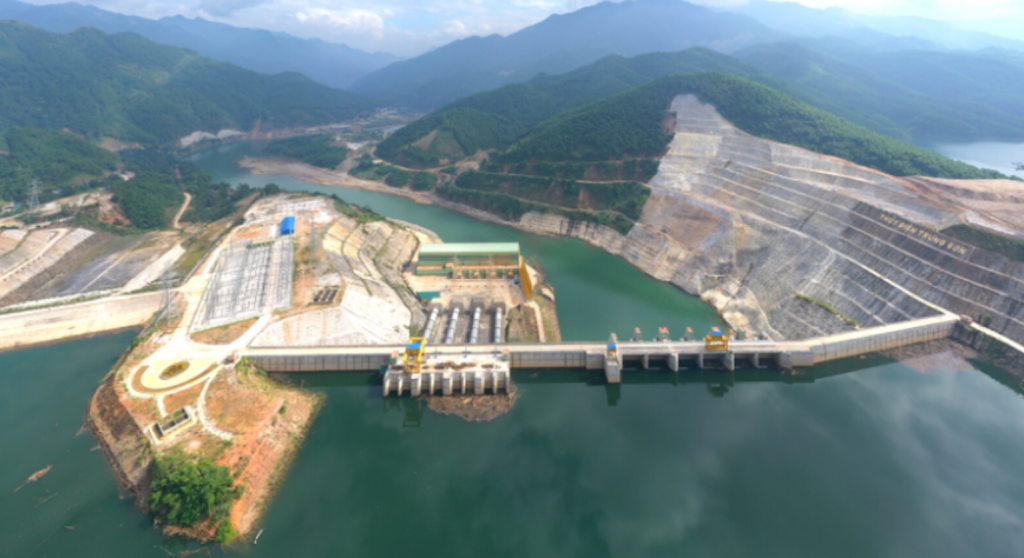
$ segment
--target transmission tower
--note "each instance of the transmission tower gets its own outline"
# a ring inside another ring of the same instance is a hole
[[[177,274],[173,273],[169,267],[163,274],[161,278],[162,284],[163,297],[161,315],[160,313],[161,319],[169,319],[171,306],[173,299],[173,294],[171,290],[172,285],[178,278]]]
[[[38,196],[39,194],[39,188],[40,182],[38,178],[33,178],[31,182],[30,199],[29,207],[30,211],[34,211],[38,208],[39,204]]]

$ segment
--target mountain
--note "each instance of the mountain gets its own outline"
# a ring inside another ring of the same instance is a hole
[[[52,32],[66,33],[83,26],[95,27],[108,33],[134,32],[158,43],[190,49],[202,55],[226,61],[250,70],[271,74],[295,71],[331,87],[346,87],[363,76],[398,60],[395,56],[385,53],[369,53],[338,43],[330,43],[317,39],[303,39],[283,33],[257,29],[239,28],[198,18],[189,19],[179,15],[155,20],[125,15],[75,3],[66,3],[37,6],[13,0],[0,0],[0,19],[15,19]]]
[[[454,102],[398,130],[379,145],[375,153],[383,159],[409,168],[430,168],[442,166],[472,155],[481,149],[504,149],[535,125],[561,112],[629,90],[666,74],[702,70],[716,70],[742,75],[756,75],[756,69],[728,56],[702,48],[693,48],[681,52],[645,54],[628,59],[617,55],[611,55],[585,67],[560,75],[539,75],[528,82],[509,85],[493,91],[478,93]]]
[[[666,114],[672,99],[677,95],[692,94],[705,103],[715,106],[719,113],[738,128],[752,135],[838,157],[897,176],[919,175],[952,178],[993,178],[999,174],[957,162],[923,148],[912,146],[869,130],[768,87],[743,78],[718,72],[695,72],[664,76],[633,90],[565,112],[540,124],[505,151],[492,155],[492,159],[502,164],[536,161],[597,161],[661,155],[671,138],[665,127]]]
[[[165,144],[197,130],[214,131],[229,127],[248,131],[256,126],[266,129],[323,124],[352,118],[373,108],[375,103],[359,95],[321,85],[295,72],[269,76],[205,57],[183,49],[160,45],[133,33],[106,34],[94,28],[82,28],[67,34],[53,34],[21,22],[0,21],[0,104],[0,131],[14,126],[57,129],[66,128],[94,139],[104,136],[147,144]]]
[[[670,53],[656,53],[627,58],[613,55],[563,75],[538,75],[531,80],[459,99],[395,132],[379,145],[375,153],[384,160],[412,169],[437,168],[471,156],[481,149],[505,149],[534,126],[563,111],[620,93],[668,74],[711,69],[754,80],[876,132],[906,141],[1024,140],[1024,56],[994,52],[956,53],[915,51],[880,53],[849,45],[842,60],[794,43],[764,43],[727,55],[700,48]]]
[[[814,105],[880,132],[908,141],[967,141],[993,139],[1018,141],[1024,138],[1024,61],[1018,54],[993,51],[969,52],[901,51],[877,52],[848,45],[833,56],[793,43],[759,44],[733,54],[736,58],[782,82],[759,79]]]
[[[786,36],[745,16],[714,11],[678,0],[637,0],[619,3],[606,2],[563,15],[553,15],[541,22],[508,36],[473,37],[454,42],[412,59],[394,64],[372,73],[352,85],[354,91],[420,109],[433,109],[470,94],[528,80],[540,73],[563,73],[590,63],[611,54],[633,56],[644,53],[676,51],[700,45],[721,52],[730,52],[760,42],[781,40]]]
[[[990,48],[1024,51],[1024,42],[1006,38],[978,31],[965,29],[950,23],[923,18],[906,16],[895,17],[857,14],[835,7],[822,9],[810,8],[797,3],[756,0],[730,9],[734,13],[750,16],[765,25],[796,36],[818,38],[830,36],[852,39],[866,46],[881,47],[890,50],[913,48],[935,48],[975,50]],[[899,38],[903,43],[893,41]]]

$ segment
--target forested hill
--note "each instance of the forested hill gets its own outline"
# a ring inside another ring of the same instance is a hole
[[[425,110],[433,109],[470,94],[528,80],[542,72],[560,73],[584,66],[611,54],[629,56],[657,52],[670,52],[698,46],[729,52],[760,42],[783,40],[786,35],[767,27],[748,17],[717,11],[679,0],[636,0],[627,2],[603,2],[565,14],[557,14],[508,36],[471,37],[451,43],[409,60],[395,63],[369,74],[352,85],[354,91],[389,100],[394,103]]]
[[[159,45],[131,32],[109,35],[92,28],[82,28],[67,34],[53,34],[20,22],[1,21],[0,32],[0,131],[15,126],[57,129],[66,128],[95,140],[104,136],[151,145],[168,143],[197,130],[214,131],[225,128],[249,130],[259,121],[262,130],[287,127],[314,125],[350,119],[373,108],[375,103],[360,95],[324,86],[296,73],[263,75],[178,48]]]
[[[439,167],[473,155],[480,149],[504,149],[537,124],[561,112],[629,90],[666,74],[704,70],[716,70],[742,75],[754,75],[757,70],[731,57],[701,47],[678,52],[648,54],[629,58],[609,56],[595,63],[565,74],[551,76],[543,74],[526,83],[509,85],[493,91],[479,93],[459,100],[397,131],[379,145],[376,152],[382,159],[407,167],[420,169]]]
[[[713,105],[721,115],[740,129],[756,136],[809,149],[818,153],[835,156],[897,176],[919,175],[952,178],[989,178],[1001,176],[997,172],[979,169],[869,130],[765,86],[746,79],[718,72],[697,72],[665,76],[633,90],[565,112],[540,124],[508,150],[491,156],[496,163],[509,164],[531,161],[600,161],[662,154],[671,138],[663,126],[671,99],[680,94],[693,94],[703,102]]]

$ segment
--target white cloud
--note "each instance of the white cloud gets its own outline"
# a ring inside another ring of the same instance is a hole
[[[334,28],[349,32],[361,34],[368,34],[379,39],[383,37],[385,25],[384,19],[378,14],[363,10],[352,10],[344,12],[338,12],[321,8],[314,8],[304,11],[295,12],[295,17],[300,23],[307,25]]]

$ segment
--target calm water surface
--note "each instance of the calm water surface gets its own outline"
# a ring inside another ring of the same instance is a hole
[[[974,142],[963,144],[927,144],[926,147],[954,159],[979,167],[993,169],[1009,176],[1015,175],[1024,179],[1024,171],[1017,171],[1012,162],[1024,162],[1024,143],[986,142]]]
[[[1024,399],[1005,374],[976,364],[986,373],[931,370],[925,374],[880,357],[829,363],[792,378],[770,371],[707,372],[627,371],[622,387],[605,386],[600,376],[580,371],[545,371],[514,374],[521,397],[511,412],[489,423],[471,423],[430,412],[421,401],[383,399],[370,374],[339,374],[294,376],[327,396],[326,404],[265,518],[260,541],[237,552],[252,557],[518,556],[899,557],[1024,556],[1024,476]],[[130,333],[0,354],[0,556],[159,557],[198,546],[162,538],[120,493],[104,458],[88,433],[77,435],[91,392],[127,345]],[[616,284],[590,274],[580,278],[542,259],[580,251],[583,266],[593,257],[582,243],[532,237],[480,224],[482,238],[513,234],[545,266],[558,289],[562,325],[579,338],[607,332],[617,317],[599,309],[579,317],[566,292],[593,280],[595,293],[622,287],[624,296],[655,307],[667,294],[645,301],[650,279],[640,275]],[[440,223],[417,221],[448,237],[473,224],[441,212]],[[32,473],[52,463],[52,473],[13,492]],[[678,321],[696,323],[706,310],[695,304],[677,312],[697,312]],[[410,212],[439,210],[412,204]],[[620,259],[597,260],[602,268]]]

